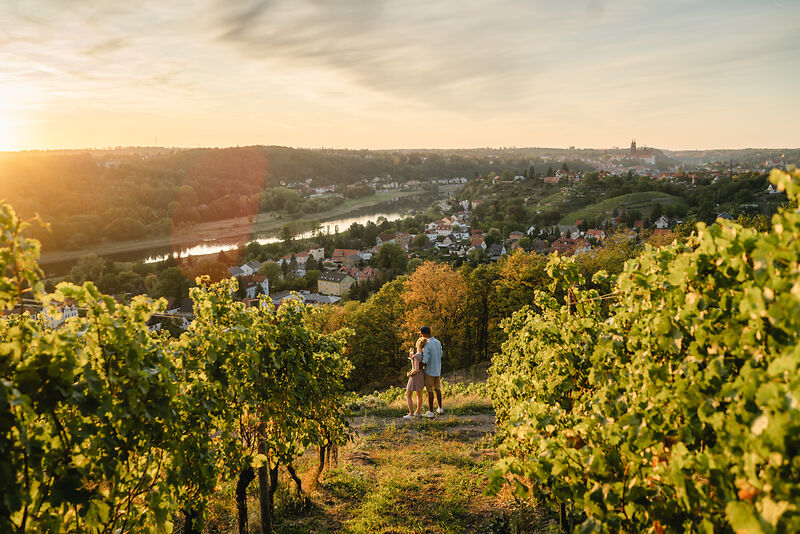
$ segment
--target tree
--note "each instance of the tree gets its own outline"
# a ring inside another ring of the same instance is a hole
[[[407,263],[407,256],[398,243],[387,243],[382,245],[376,257],[376,264],[379,268],[384,270],[389,273],[390,278],[394,278],[399,275],[405,272]]]
[[[494,244],[501,243],[503,242],[503,237],[501,232],[498,228],[492,227],[486,234],[484,240],[485,244],[489,247]]]
[[[93,281],[97,282],[102,274],[106,267],[106,261],[93,253],[80,257],[76,265],[70,270],[70,278],[77,283],[82,283],[86,281]]]
[[[415,236],[413,243],[413,246],[418,249],[422,249],[425,245],[429,243],[429,239],[427,235],[423,233],[420,233]]]
[[[418,333],[421,326],[426,325],[430,326],[435,336],[440,339],[452,357],[461,354],[460,350],[463,346],[463,317],[467,292],[466,285],[458,272],[448,265],[428,261],[424,263],[408,276],[403,285],[404,289],[402,296],[407,308],[404,324],[406,334],[404,338],[410,342]]]
[[[155,292],[154,297],[164,297],[173,298],[179,301],[188,296],[188,291],[192,284],[186,277],[179,267],[170,267],[161,272],[158,277],[159,282]]]
[[[468,261],[471,267],[475,268],[480,264],[488,261],[489,257],[485,250],[480,247],[476,247],[469,250],[466,255]]]
[[[291,225],[287,223],[282,226],[280,232],[279,236],[287,247],[289,245],[293,237],[293,230]]]
[[[663,214],[663,209],[660,203],[655,203],[651,211],[650,216],[651,221],[655,221],[660,218]]]
[[[547,262],[547,257],[533,252],[528,253],[518,250],[503,257],[498,263],[496,287],[496,293],[493,297],[500,307],[502,316],[507,317],[524,306],[533,302],[535,292],[546,288],[548,277],[545,269]]]
[[[555,174],[551,166],[547,168],[549,169],[548,170],[546,175],[547,177],[551,177],[555,176]]]
[[[402,345],[408,342],[408,333],[404,327],[406,312],[406,304],[402,297],[404,290],[404,278],[402,277],[385,284],[364,303],[353,307],[347,324],[357,333],[351,340],[349,346],[349,357],[355,368],[351,385],[358,387],[382,382],[385,378],[397,376],[400,370],[407,365],[407,353]]]
[[[280,265],[276,262],[270,261],[266,261],[259,267],[258,272],[259,275],[266,276],[269,281],[271,286],[276,283],[282,278],[283,272]]]
[[[252,241],[246,245],[242,259],[243,262],[246,263],[252,261],[260,260],[262,257],[262,248],[260,244],[256,241]]]
[[[569,173],[569,169],[567,165],[566,160],[562,165],[561,170],[567,173]]]

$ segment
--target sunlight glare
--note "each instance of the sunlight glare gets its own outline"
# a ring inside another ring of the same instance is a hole
[[[0,110],[0,151],[7,151],[14,150],[14,125],[8,113],[4,110]]]

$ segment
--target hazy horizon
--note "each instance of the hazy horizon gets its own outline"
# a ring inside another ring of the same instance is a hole
[[[640,144],[668,150],[734,150],[743,148],[800,146],[800,130],[791,119],[800,115],[798,72],[800,3],[746,0],[676,1],[592,0],[566,5],[544,2],[430,2],[344,1],[329,5],[315,0],[210,0],[165,2],[143,0],[134,7],[89,0],[70,4],[67,11],[58,0],[6,0],[0,54],[5,68],[0,73],[0,151],[130,146],[191,148],[263,145],[389,150],[507,147],[626,147],[633,138]]]
[[[522,150],[526,149],[575,151],[584,150],[608,151],[613,150],[629,150],[630,146],[582,147],[521,145],[517,146],[451,146],[433,147],[429,146],[411,147],[396,146],[383,148],[332,146],[296,146],[276,144],[250,144],[248,145],[219,145],[213,146],[207,145],[187,146],[135,145],[100,147],[82,147],[38,148],[14,150],[0,150],[0,154],[31,153],[43,152],[96,151],[137,150],[174,150],[219,149],[274,146],[302,150],[342,150],[359,151],[363,150],[379,152],[384,151],[436,151],[501,150]],[[641,144],[636,143],[638,149],[652,149],[670,152],[687,152],[691,151],[706,152],[720,151],[763,150],[774,151],[785,150],[789,151],[800,150],[800,146],[796,147],[786,146],[756,146],[696,148],[675,148],[661,147]]]

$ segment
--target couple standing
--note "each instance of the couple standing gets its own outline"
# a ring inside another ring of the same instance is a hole
[[[429,410],[421,416],[428,418],[434,417],[433,407],[434,391],[438,405],[437,413],[443,415],[441,385],[441,369],[442,345],[440,341],[431,335],[431,329],[427,326],[422,326],[420,330],[421,336],[416,343],[416,352],[411,348],[409,352],[409,358],[412,364],[412,369],[406,374],[409,378],[407,386],[406,397],[409,411],[403,419],[412,419],[420,414],[423,402],[423,387],[427,389]],[[414,403],[412,397],[415,391],[417,395],[417,408],[414,412]]]

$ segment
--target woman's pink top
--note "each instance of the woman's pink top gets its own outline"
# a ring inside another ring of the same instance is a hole
[[[412,366],[412,371],[417,370],[418,373],[408,378],[407,391],[422,391],[424,388],[424,374],[421,369],[422,353],[417,353],[411,358]]]

